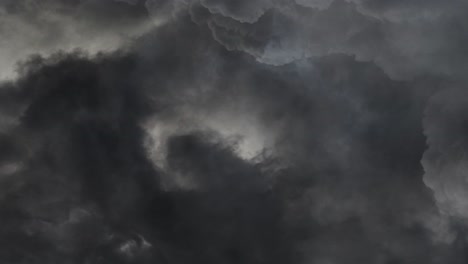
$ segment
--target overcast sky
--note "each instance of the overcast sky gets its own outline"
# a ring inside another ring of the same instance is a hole
[[[151,264],[464,264],[468,262],[468,3],[464,0],[0,0],[0,264]]]

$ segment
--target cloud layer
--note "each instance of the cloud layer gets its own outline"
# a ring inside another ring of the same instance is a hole
[[[0,263],[68,263],[72,264],[125,263],[301,263],[326,264],[357,263],[466,263],[467,256],[468,187],[466,183],[466,78],[466,5],[463,1],[303,0],[266,0],[234,1],[222,0],[74,1],[20,1],[0,2],[0,46],[1,64],[0,105],[0,219]]]

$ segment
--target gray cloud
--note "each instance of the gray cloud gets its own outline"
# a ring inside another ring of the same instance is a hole
[[[340,52],[356,56],[358,60],[374,62],[384,69],[392,78],[407,79],[429,72],[436,75],[453,75],[462,76],[466,65],[460,56],[466,39],[464,27],[465,23],[464,3],[459,1],[449,1],[443,5],[438,1],[347,1],[343,0],[331,1],[252,1],[245,2],[237,0],[235,5],[229,1],[194,1],[169,2],[161,1],[148,1],[151,5],[150,11],[167,10],[160,8],[169,6],[178,10],[186,8],[193,9],[192,14],[208,24],[217,40],[230,50],[239,50],[249,53],[261,62],[274,65],[282,65],[297,60]]]
[[[435,198],[442,212],[447,215],[465,221],[467,216],[466,193],[466,178],[465,173],[466,159],[465,155],[466,143],[464,132],[466,120],[465,111],[466,106],[464,89],[456,88],[452,88],[440,92],[433,96],[426,111],[426,115],[424,122],[428,145],[428,149],[425,153],[422,161],[425,171],[424,181],[434,192]]]
[[[137,5],[131,5],[111,0],[97,1],[93,0],[81,1],[57,1],[53,0],[39,1],[29,1],[25,0],[15,1],[6,0],[0,3],[0,55],[2,59],[0,66],[0,80],[15,78],[18,61],[27,59],[31,54],[38,54],[48,55],[61,50],[70,52],[76,49],[82,49],[94,54],[103,51],[113,51],[129,44],[132,38],[144,33],[149,23],[147,19],[147,12],[143,4]]]
[[[17,76],[0,83],[0,243],[0,262],[5,263],[315,263],[443,263],[466,263],[466,204],[464,123],[465,119],[464,37],[465,20],[461,2],[417,1],[203,1],[48,1],[11,1],[0,4],[7,27],[0,34],[11,36],[3,45],[5,54],[20,50]],[[39,45],[23,44],[29,31],[37,33]],[[108,35],[117,36],[110,50],[100,44]],[[64,45],[69,42],[81,50],[69,51]],[[68,33],[77,31],[78,39]]]

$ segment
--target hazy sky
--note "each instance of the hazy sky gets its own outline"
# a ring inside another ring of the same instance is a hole
[[[0,0],[0,263],[11,264],[193,264],[465,264],[468,260],[468,30],[468,3],[464,0],[9,0]]]

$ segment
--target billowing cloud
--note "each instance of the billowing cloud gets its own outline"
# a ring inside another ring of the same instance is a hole
[[[468,216],[468,208],[466,202],[467,191],[466,180],[466,169],[467,161],[465,156],[466,148],[466,139],[465,132],[467,119],[466,112],[466,91],[461,88],[452,88],[440,92],[433,96],[428,106],[424,120],[425,130],[427,137],[428,149],[424,156],[423,163],[425,171],[424,181],[434,192],[435,198],[440,209],[444,214],[458,218],[464,222]]]
[[[0,220],[0,263],[82,263],[86,264],[111,263],[298,263],[392,263],[466,263],[468,200],[465,130],[466,115],[465,38],[466,17],[462,1],[399,1],[357,0],[353,1],[265,0],[239,1],[208,0],[26,1],[1,2],[0,53],[5,54],[0,87]]]
[[[16,76],[17,62],[25,59],[30,55],[39,53],[47,56],[58,51],[71,51],[79,49],[94,53],[116,50],[126,45],[135,37],[143,33],[152,21],[147,21],[147,12],[143,4],[135,5],[110,0],[98,1],[94,0],[60,1],[55,0],[35,1],[21,0],[17,1],[5,0],[0,3],[0,55],[2,59],[0,63],[0,80],[11,79]]]
[[[400,1],[360,0],[348,1],[344,0],[328,1],[275,1],[271,0],[239,1],[234,2],[230,1],[171,1],[149,0],[148,4],[150,12],[157,14],[176,12],[175,10],[189,9],[196,23],[206,23],[212,31],[213,37],[230,50],[240,50],[252,55],[260,62],[275,65],[282,65],[298,60],[341,52],[354,56],[361,61],[374,62],[393,78],[407,80],[428,72],[435,75],[464,75],[465,63],[466,59],[460,57],[466,45],[465,15],[463,11],[466,7],[463,1],[447,1],[442,4],[438,1]]]

